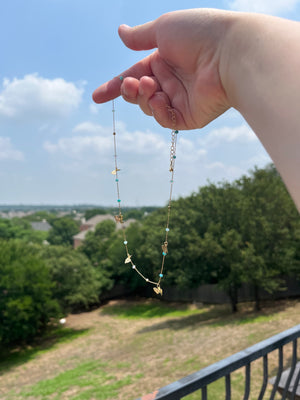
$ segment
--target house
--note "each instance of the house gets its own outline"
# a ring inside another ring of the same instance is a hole
[[[30,223],[33,229],[39,231],[43,231],[47,232],[52,228],[50,224],[44,219],[42,221],[32,222]]]
[[[76,248],[81,245],[85,238],[87,233],[91,231],[95,231],[96,225],[106,220],[111,220],[115,222],[116,224],[116,229],[121,229],[123,225],[123,227],[127,228],[130,224],[136,221],[135,219],[129,219],[122,224],[118,223],[118,225],[115,220],[115,217],[110,214],[106,214],[102,215],[97,215],[82,223],[80,227],[80,232],[77,234],[73,236],[73,247]]]

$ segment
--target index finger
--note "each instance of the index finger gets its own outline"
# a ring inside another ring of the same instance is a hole
[[[122,73],[118,76],[107,82],[103,84],[96,89],[93,94],[93,100],[97,103],[104,103],[111,100],[116,98],[121,95],[120,90],[122,84],[122,80],[128,77],[133,77],[139,80],[143,76],[152,76],[151,63],[151,58],[154,56],[151,54],[128,69]]]

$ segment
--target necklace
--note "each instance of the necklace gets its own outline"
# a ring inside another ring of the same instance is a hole
[[[164,240],[161,246],[162,252],[162,259],[157,281],[153,281],[146,277],[134,263],[132,259],[132,255],[130,253],[124,225],[123,216],[121,206],[119,178],[119,170],[117,160],[117,146],[116,135],[115,112],[114,99],[112,102],[113,124],[114,154],[115,164],[115,168],[112,172],[112,174],[115,178],[117,193],[117,205],[118,213],[115,217],[116,222],[121,224],[123,235],[123,242],[126,252],[125,264],[130,264],[133,270],[137,273],[148,283],[153,285],[153,289],[156,294],[162,295],[163,291],[160,285],[163,276],[166,257],[168,253],[168,236],[170,229],[169,227],[172,197],[174,178],[174,172],[176,156],[176,147],[178,130],[176,130],[176,119],[174,110],[170,107],[168,107],[168,111],[170,112],[172,120],[172,124],[170,154],[170,164],[169,171],[171,175],[169,197],[167,209],[167,215]]]

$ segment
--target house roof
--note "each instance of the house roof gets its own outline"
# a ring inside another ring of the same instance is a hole
[[[49,231],[51,229],[51,225],[46,221],[39,221],[37,222],[31,222],[31,225],[34,230],[43,231]]]
[[[95,230],[96,225],[101,222],[105,220],[113,220],[115,223],[115,219],[112,215],[108,214],[105,214],[107,215],[100,215],[93,217],[84,223],[85,224],[89,224],[92,226],[91,227],[85,230],[80,232],[72,237],[74,238],[72,239],[77,239],[84,240],[87,233]],[[137,221],[134,219],[129,219],[125,221],[124,220],[123,227],[126,228],[132,223]],[[116,223],[116,228],[117,230],[122,229],[122,225],[118,223],[117,225]],[[107,217],[105,218],[101,218],[97,219],[96,217]],[[93,219],[92,223],[89,222]],[[94,222],[98,220],[98,222]]]
[[[83,224],[86,225],[96,226],[97,224],[106,220],[111,220],[115,221],[115,218],[110,214],[105,214],[101,215],[96,215],[89,219]]]
[[[88,229],[83,231],[82,231],[77,234],[73,236],[73,239],[77,239],[84,240],[87,233],[91,231],[94,231],[94,229]]]

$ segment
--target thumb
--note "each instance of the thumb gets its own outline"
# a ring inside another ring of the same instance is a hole
[[[118,32],[120,37],[124,43],[127,47],[133,50],[148,50],[157,47],[156,34],[156,21],[151,21],[144,24],[133,27],[129,27],[128,25],[120,25]]]

